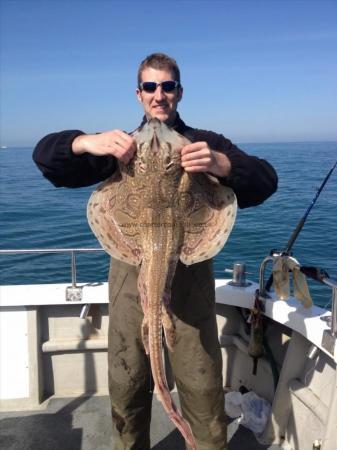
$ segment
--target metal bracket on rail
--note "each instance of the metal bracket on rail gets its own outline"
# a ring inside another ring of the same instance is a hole
[[[72,285],[66,288],[66,301],[73,302],[78,302],[83,300],[83,287],[76,285],[76,256],[74,250],[71,253],[71,265],[72,281]],[[81,308],[80,317],[81,319],[85,319],[89,312],[91,304],[86,304]]]
[[[56,249],[0,249],[0,255],[37,254],[50,254],[71,253],[71,263],[72,281],[72,285],[66,288],[66,301],[73,302],[81,302],[83,299],[83,287],[77,286],[76,281],[76,261],[75,252],[103,252],[103,248],[77,248],[71,249],[58,248]],[[85,318],[88,313],[90,308],[90,304],[84,304],[80,314],[80,318]]]
[[[73,302],[78,301],[82,301],[83,297],[83,292],[82,287],[76,285],[76,256],[74,251],[72,251],[71,254],[71,269],[72,281],[72,285],[67,287],[66,290],[66,301]]]

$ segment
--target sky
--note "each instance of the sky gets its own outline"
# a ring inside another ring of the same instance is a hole
[[[244,1],[212,0],[208,1],[178,0],[155,1],[71,0],[0,0],[1,10],[0,74],[1,78],[0,125],[1,146],[33,146],[47,133],[68,129],[77,129],[90,133],[114,129],[133,130],[140,124],[142,109],[135,96],[137,70],[140,62],[150,53],[158,51],[166,53],[175,58],[180,66],[184,95],[178,109],[184,121],[191,126],[220,132],[235,142],[268,142],[337,140],[337,0],[321,1],[294,0]]]

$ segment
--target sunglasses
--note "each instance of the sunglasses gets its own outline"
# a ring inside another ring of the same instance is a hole
[[[140,89],[145,91],[146,92],[150,93],[154,93],[157,87],[161,86],[163,91],[166,93],[172,92],[174,89],[180,86],[180,83],[177,81],[170,80],[168,81],[164,81],[159,83],[153,82],[143,82],[139,84]]]

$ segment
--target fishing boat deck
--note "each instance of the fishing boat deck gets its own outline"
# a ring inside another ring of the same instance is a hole
[[[65,299],[66,284],[13,286],[1,286],[0,313],[1,322],[0,407],[0,448],[7,450],[100,450],[113,449],[111,416],[107,391],[107,332],[108,328],[107,283],[80,287],[84,298],[72,301]],[[248,350],[248,340],[241,309],[251,309],[257,284],[243,287],[231,286],[227,280],[216,280],[217,312],[219,339],[222,348],[224,383],[227,389],[237,391],[243,386],[271,402],[274,420],[269,420],[262,436],[265,442],[282,442],[284,450],[313,448],[314,443],[323,442],[323,450],[335,450],[336,435],[337,393],[336,375],[337,349],[336,339],[326,321],[332,316],[332,325],[337,324],[337,304],[334,303],[334,313],[314,306],[308,310],[297,306],[296,299],[290,298],[286,302],[271,298],[266,298],[264,315],[267,322],[271,348],[280,373],[276,391],[274,374],[266,357],[260,358],[257,376],[252,374],[252,362]],[[153,399],[151,441],[153,450],[184,450],[184,440],[169,419],[158,401]],[[228,450],[281,450],[278,445],[266,446],[260,445],[253,434],[233,419],[228,426]],[[85,318],[79,318],[88,303],[95,307]],[[175,390],[172,395],[178,404]]]
[[[66,450],[112,450],[113,446],[111,431],[111,419],[108,396],[82,396],[74,398],[53,398],[46,403],[41,405],[41,409],[32,411],[8,412],[0,413],[0,448],[8,450]],[[151,441],[153,450],[185,450],[184,441],[180,434],[168,418],[158,401],[154,398],[152,416]],[[252,433],[234,420],[229,424],[228,431],[229,450],[277,450],[278,446],[264,446],[259,444]],[[176,400],[176,394],[172,394]]]

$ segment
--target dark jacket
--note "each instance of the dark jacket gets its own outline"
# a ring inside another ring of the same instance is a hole
[[[111,176],[117,167],[117,159],[112,156],[96,156],[86,153],[79,155],[74,155],[71,149],[72,143],[75,138],[84,133],[78,130],[70,130],[46,135],[37,145],[33,154],[33,159],[46,178],[57,187],[65,187],[74,188],[88,186],[104,180]],[[195,129],[188,126],[177,116],[174,127],[177,132],[183,135],[192,142],[206,141],[211,149],[222,152],[229,158],[232,167],[230,177],[220,178],[220,182],[232,188],[237,197],[239,207],[243,208],[260,204],[277,190],[277,175],[272,166],[266,161],[255,156],[248,155],[233,144],[222,135],[210,131]]]

